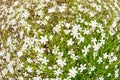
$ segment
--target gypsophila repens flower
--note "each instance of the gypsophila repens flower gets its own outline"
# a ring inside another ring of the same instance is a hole
[[[120,22],[120,0],[0,0],[0,80],[120,80]]]

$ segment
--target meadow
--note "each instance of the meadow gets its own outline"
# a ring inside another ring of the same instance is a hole
[[[0,80],[120,80],[120,0],[0,0]]]

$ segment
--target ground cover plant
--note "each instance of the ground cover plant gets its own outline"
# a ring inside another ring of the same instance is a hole
[[[120,80],[120,0],[0,0],[0,80]]]

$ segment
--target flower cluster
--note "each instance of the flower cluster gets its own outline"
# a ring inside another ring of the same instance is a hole
[[[0,3],[0,80],[106,80],[110,79],[115,80],[120,79],[120,22],[119,24],[120,18],[119,14],[120,8],[120,0],[12,0],[1,0]]]

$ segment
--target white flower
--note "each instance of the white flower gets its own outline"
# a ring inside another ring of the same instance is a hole
[[[42,64],[48,65],[46,64],[50,61],[46,59],[46,58],[45,56],[42,60]]]
[[[116,63],[115,67],[117,70],[118,65]]]
[[[4,55],[4,52],[1,51],[0,53],[0,57]]]
[[[94,17],[95,13],[93,12],[88,13],[90,14],[90,17]]]
[[[9,21],[9,24],[14,25],[16,24],[16,19],[13,19]]]
[[[22,61],[18,66],[17,64],[18,68],[20,68],[24,67],[23,63],[24,64]]]
[[[114,29],[112,28],[110,28],[109,32],[112,37],[115,33]]]
[[[117,61],[117,57],[118,56],[114,55],[112,60],[115,61]]]
[[[91,42],[95,44],[97,42],[96,38],[92,38]]]
[[[96,42],[93,46],[94,51],[98,51],[101,46],[101,44],[96,44]]]
[[[40,75],[40,73],[44,72],[40,70],[36,70],[37,75]]]
[[[97,23],[95,19],[94,21],[91,21],[91,25],[93,29],[94,28],[97,27]]]
[[[75,38],[78,38],[79,33],[78,32],[79,28],[80,30],[80,26],[76,25],[74,26],[73,26],[72,30],[70,31],[72,31],[71,35]]]
[[[37,76],[32,79],[34,80],[41,80],[41,77]]]
[[[85,46],[84,45],[84,50],[83,48],[82,52],[82,54],[83,52],[85,57],[89,51],[89,48]]]
[[[73,66],[70,70],[69,68],[69,74],[68,72],[69,77],[73,77],[74,78],[78,72],[77,73],[76,67],[74,68]]]
[[[48,20],[50,19],[50,16],[45,16],[45,19]]]
[[[72,31],[70,30],[64,30],[64,33],[68,35],[70,35],[68,34]]]
[[[34,71],[32,69],[29,65],[26,69],[27,71],[31,73],[32,72]]]
[[[7,68],[3,68],[5,69],[2,69],[1,74],[2,72],[2,76],[4,76],[8,73],[8,69]]]
[[[107,53],[104,53],[103,56],[103,58],[107,59],[108,57]]]
[[[63,73],[62,72],[62,71],[59,67],[58,69],[54,71],[54,74],[58,76]]]
[[[110,77],[111,75],[111,73],[108,73],[107,77]]]
[[[101,0],[96,0],[100,3],[101,3]]]
[[[116,27],[117,23],[116,21],[113,21],[112,27]]]
[[[72,41],[72,37],[70,40],[67,40],[67,45],[70,46],[71,46],[75,43]]]
[[[63,13],[61,12],[65,11],[66,7],[65,3],[64,5],[58,7],[60,12]]]
[[[1,1],[6,2],[8,0],[3,0]]]
[[[13,5],[13,6],[17,6],[19,3],[19,1],[15,1]]]
[[[115,78],[118,78],[119,76],[119,69],[116,69],[115,72]]]
[[[30,14],[27,10],[22,14],[24,18],[28,18],[28,17]]]
[[[99,12],[101,12],[101,10],[102,10],[100,5],[98,6],[96,6],[96,10]]]
[[[23,53],[22,51],[18,51],[17,54],[18,57],[20,57],[24,54]]]
[[[13,44],[12,43],[12,41],[11,37],[8,37],[6,44],[9,45]]]
[[[49,38],[51,41],[53,39],[53,35],[50,35]]]
[[[53,33],[59,33],[60,32],[60,28],[61,28],[59,24],[57,25],[55,25],[57,26],[53,28]]]
[[[79,40],[78,44],[81,44],[79,43],[84,42],[84,37],[81,36],[78,38]]]
[[[54,7],[48,9],[48,13],[52,13],[55,12],[56,8]]]
[[[99,58],[97,61],[99,65],[102,61],[103,62],[101,57],[99,57]]]
[[[41,18],[43,16],[43,12],[44,11],[40,10],[39,9],[38,14]]]
[[[69,55],[74,54],[75,51],[72,49],[69,51],[68,50],[68,54],[71,54]]]
[[[114,53],[111,53],[108,58],[109,58],[109,60],[110,64],[115,61],[117,61],[117,57],[118,56],[114,55]]]
[[[81,64],[79,69],[77,69],[81,71],[79,72],[84,72],[82,71],[86,70],[86,64]]]
[[[66,23],[65,25],[68,29],[70,27],[70,23]]]
[[[81,29],[79,25],[74,25],[71,31],[72,33],[71,34],[74,38],[78,38],[79,33],[77,32]]]
[[[59,59],[56,61],[59,66],[64,67],[66,64],[66,60],[65,59],[63,60]]]
[[[110,67],[107,65],[106,64],[105,69],[108,69]]]
[[[110,58],[111,57],[115,55],[113,54],[115,53],[111,52],[108,57]]]
[[[39,54],[43,54],[45,50],[45,48],[40,48],[36,46],[34,49],[35,51],[41,53]]]
[[[120,43],[120,34],[118,34],[117,37]]]
[[[63,56],[63,52],[58,52],[58,58],[61,58]]]
[[[30,59],[32,58],[27,58],[27,62],[31,63],[34,62]]]
[[[105,40],[103,39],[101,39],[100,42],[101,45],[105,44]]]
[[[59,50],[59,46],[58,48],[55,44],[54,47],[54,49],[52,51],[53,54],[57,54]]]
[[[94,66],[92,68],[91,66],[91,71],[93,71],[97,68]]]
[[[12,65],[10,64],[8,64],[7,67],[11,74],[15,73],[14,72],[14,69]]]
[[[71,54],[71,58],[74,60],[78,60],[78,56],[74,55],[76,54]]]
[[[21,40],[23,38],[23,34],[24,34],[23,30],[19,32],[20,38]]]
[[[45,45],[48,41],[47,36],[41,36],[40,43],[41,41],[41,44]]]
[[[103,75],[102,77],[99,77],[99,80],[104,80],[104,79]]]
[[[83,30],[84,34],[88,34],[86,35],[90,34],[90,30],[85,29]]]
[[[26,72],[23,73],[24,76],[28,76],[28,73]]]
[[[50,0],[45,0],[46,2],[50,2]]]
[[[18,79],[19,80],[24,80],[23,76],[19,76]]]

